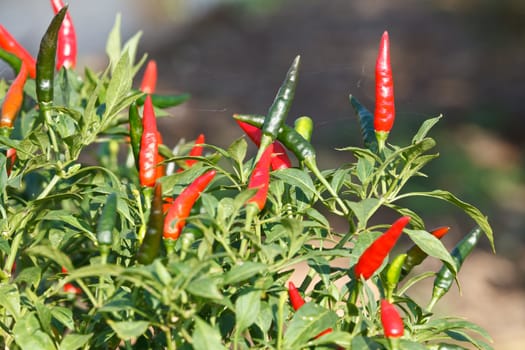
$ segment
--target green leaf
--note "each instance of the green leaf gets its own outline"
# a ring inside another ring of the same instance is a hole
[[[243,165],[242,164],[246,156],[247,148],[247,144],[246,140],[242,137],[236,140],[229,146],[227,150],[229,157],[239,164]]]
[[[346,201],[346,203],[350,208],[358,220],[358,229],[363,229],[367,227],[367,223],[370,218],[377,210],[380,206],[381,202],[378,198],[368,198],[358,202],[354,202]]]
[[[283,349],[293,349],[302,346],[317,335],[328,328],[333,328],[338,318],[337,314],[318,305],[313,303],[306,303],[295,313],[286,330],[284,337]]]
[[[60,344],[60,350],[74,350],[79,349],[85,346],[91,338],[92,338],[93,334],[82,334],[70,333],[65,336]]]
[[[73,311],[69,308],[57,306],[55,306],[51,308],[51,313],[52,317],[66,327],[72,330],[75,329],[75,323],[73,317]]]
[[[131,88],[132,84],[131,64],[130,62],[129,55],[123,54],[115,67],[108,85],[106,97],[106,109],[102,120],[103,130],[107,128],[112,121],[115,115],[122,109],[128,105],[122,106],[121,102],[128,94]]]
[[[118,337],[124,340],[129,340],[141,336],[147,329],[150,325],[148,321],[128,321],[116,322],[111,320],[107,320],[107,322],[112,329],[114,330]]]
[[[423,230],[414,230],[406,229],[404,230],[416,245],[428,255],[436,258],[442,261],[446,264],[448,268],[457,273],[456,263],[443,244],[439,239],[435,237],[431,234]]]
[[[39,285],[41,278],[41,272],[42,274],[41,268],[34,266],[36,267],[27,267],[21,270],[19,274],[17,275],[15,279],[15,283],[22,283],[22,282],[26,283],[34,288],[35,288]]]
[[[200,277],[191,281],[186,290],[193,295],[209,299],[213,299],[218,300],[222,299],[223,297],[218,288],[218,282],[217,278],[213,278],[205,276]]]
[[[374,158],[365,156],[363,157],[359,157],[357,162],[356,173],[357,176],[361,184],[365,185],[369,183],[372,179],[371,177],[373,173],[374,169],[375,162]]]
[[[256,318],[255,323],[264,333],[268,332],[272,324],[273,320],[273,313],[272,308],[269,303],[265,302],[261,302],[260,305],[260,310]]]
[[[427,135],[430,130],[430,129],[444,116],[441,115],[437,116],[437,117],[425,120],[416,134],[413,138],[412,141],[413,144],[422,141]]]
[[[120,58],[121,54],[121,36],[120,32],[121,24],[121,15],[119,12],[116,16],[113,28],[111,29],[106,45],[106,52],[109,58],[110,64],[113,70]]]
[[[319,197],[319,194],[315,188],[315,186],[309,174],[302,170],[293,168],[289,168],[287,169],[283,169],[279,171],[271,173],[272,175],[284,181],[292,186],[295,186],[301,189],[302,192],[304,193],[308,200],[313,200],[311,199],[315,197]]]
[[[135,65],[134,64],[136,58],[136,54],[137,52],[140,39],[142,36],[142,31],[139,31],[129,39],[126,42],[123,46],[122,51],[123,52],[128,52],[128,54],[131,65]]]
[[[218,330],[199,318],[195,318],[195,328],[194,332],[192,336],[194,350],[226,350],[226,347],[224,347],[221,340],[221,336]]]
[[[38,301],[37,301],[34,306],[39,320],[41,322],[39,322],[43,330],[44,331],[48,334],[52,334],[51,327],[51,323],[52,315],[48,307],[42,303]]]
[[[449,192],[442,190],[435,190],[430,192],[418,192],[408,193],[398,197],[398,198],[412,197],[416,196],[429,197],[443,200],[455,205],[459,207],[477,223],[484,232],[488,239],[494,252],[495,250],[492,228],[488,222],[487,217],[482,214],[477,208],[472,205],[461,200]]]
[[[19,292],[16,285],[12,284],[0,284],[0,306],[4,307],[16,320],[19,316],[20,310],[20,297]]]
[[[240,332],[245,329],[252,325],[255,321],[260,310],[261,290],[250,290],[242,294],[238,297],[235,303],[236,327],[237,327],[236,331]]]
[[[233,266],[228,272],[224,274],[223,281],[222,283],[226,285],[239,283],[239,282],[247,280],[256,275],[261,273],[266,270],[266,265],[261,263],[256,262],[246,261],[239,265]]]
[[[56,349],[52,340],[45,332],[41,330],[39,322],[37,318],[33,312],[29,312],[18,319],[13,329],[13,334],[16,344],[23,350],[33,350],[37,349],[42,350],[52,350]]]
[[[411,217],[410,224],[413,227],[417,229],[423,230],[425,227],[424,221],[423,220],[420,216],[410,209],[406,208],[390,203],[383,204],[387,207],[391,208],[397,212],[402,216],[407,216]]]
[[[54,261],[57,265],[65,267],[68,270],[72,270],[73,266],[69,257],[58,249],[57,248],[45,245],[41,245],[37,246],[34,246],[25,250],[28,255],[36,256],[36,255],[45,257],[52,261]]]

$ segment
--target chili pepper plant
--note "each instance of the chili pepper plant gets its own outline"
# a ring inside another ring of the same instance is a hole
[[[481,327],[461,318],[436,315],[434,307],[458,279],[459,269],[482,236],[493,245],[493,234],[486,217],[476,208],[444,190],[407,191],[406,186],[415,177],[425,176],[423,167],[439,155],[433,150],[437,142],[428,134],[441,117],[426,119],[412,137],[397,145],[388,142],[388,136],[395,132],[394,77],[390,64],[389,35],[384,32],[379,48],[376,77],[376,110],[371,112],[351,94],[348,106],[348,124],[362,130],[362,139],[348,139],[348,146],[337,150],[341,165],[332,169],[319,169],[316,156],[314,119],[305,117],[296,122],[289,114],[296,86],[300,81],[300,56],[295,58],[267,111],[241,111],[223,122],[238,130],[240,136],[225,146],[206,143],[204,135],[185,135],[179,139],[162,137],[155,119],[170,116],[169,107],[185,102],[190,94],[164,95],[154,90],[158,65],[144,73],[147,56],[137,57],[140,33],[124,41],[120,34],[120,16],[109,34],[106,47],[108,65],[103,71],[76,68],[76,38],[68,8],[54,2],[55,17],[50,6],[49,27],[43,35],[37,58],[28,57],[27,49],[8,49],[15,39],[1,31],[2,59],[13,68],[14,79],[0,80],[1,121],[0,146],[0,341],[5,349],[309,349],[491,349],[490,336]],[[449,229],[432,230],[425,222],[434,220],[432,211],[404,206],[403,198],[422,197],[459,207],[472,222],[472,229],[450,254],[440,239]],[[434,279],[434,290],[426,290],[427,301],[415,300],[413,292],[424,279]],[[411,269],[426,258],[439,261],[443,268],[423,272]],[[404,253],[397,246],[401,237],[414,245]],[[256,154],[249,153],[248,137],[261,146]],[[348,225],[334,225],[334,218]]]

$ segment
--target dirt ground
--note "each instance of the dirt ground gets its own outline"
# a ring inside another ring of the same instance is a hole
[[[524,35],[523,26],[517,25],[525,10],[517,1],[485,2],[465,1],[352,1],[342,0],[320,1],[289,1],[284,5],[255,14],[235,7],[218,8],[192,25],[171,35],[165,32],[146,44],[145,50],[158,61],[162,74],[159,84],[164,92],[187,91],[194,97],[186,106],[172,110],[173,117],[160,121],[169,136],[164,140],[174,144],[183,136],[189,139],[204,131],[210,143],[222,145],[241,135],[230,118],[236,112],[265,113],[292,59],[298,54],[302,55],[302,68],[296,97],[290,115],[297,116],[307,113],[314,119],[316,126],[314,143],[322,155],[321,162],[325,164],[339,161],[332,149],[354,142],[359,136],[347,98],[349,93],[355,94],[365,105],[373,106],[373,70],[378,40],[384,29],[390,32],[396,85],[397,123],[419,123],[428,117],[443,113],[445,118],[442,134],[449,135],[451,142],[465,140],[461,146],[471,160],[487,171],[504,171],[510,167],[512,174],[523,174],[523,93],[525,46],[516,44]],[[487,194],[487,201],[496,203],[489,216],[495,230],[498,254],[480,249],[466,261],[459,278],[462,283],[462,296],[454,290],[441,302],[437,311],[464,317],[486,328],[494,338],[494,348],[500,350],[521,350],[525,341],[525,252],[524,244],[525,187],[518,179],[504,195],[491,197]],[[460,168],[454,170],[455,174],[440,174],[453,180],[462,173]],[[485,187],[497,187],[498,183],[488,182]],[[459,189],[469,187],[460,182]]]

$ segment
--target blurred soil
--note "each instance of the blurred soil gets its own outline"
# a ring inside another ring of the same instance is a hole
[[[320,161],[323,166],[342,163],[346,155],[335,152],[334,148],[359,143],[360,138],[357,123],[348,102],[348,94],[352,93],[373,110],[374,66],[378,40],[385,29],[389,31],[396,86],[397,122],[392,137],[400,140],[404,134],[412,134],[423,120],[441,113],[445,115],[434,134],[444,158],[451,157],[451,168],[444,159],[433,176],[442,179],[439,185],[457,194],[466,196],[487,211],[495,231],[498,254],[481,249],[467,260],[461,272],[462,295],[452,291],[440,305],[438,311],[464,317],[488,329],[495,341],[494,348],[500,350],[520,349],[525,341],[525,220],[525,202],[523,138],[525,109],[522,104],[525,78],[525,28],[522,24],[525,7],[521,1],[427,1],[405,0],[399,1],[296,0],[283,3],[271,1],[263,13],[237,6],[220,6],[185,29],[171,35],[165,32],[141,47],[157,60],[162,75],[159,82],[162,92],[190,91],[194,98],[184,106],[173,109],[171,118],[161,120],[166,144],[175,145],[182,136],[191,139],[204,132],[210,142],[224,147],[242,134],[230,118],[233,113],[266,113],[290,63],[297,54],[302,55],[302,68],[294,104],[290,113],[289,124],[298,115],[309,114],[316,124],[313,142],[321,154]],[[470,229],[469,225],[451,213],[439,220],[449,220],[458,234],[444,242],[451,248],[459,238],[459,233]],[[424,295],[430,285],[419,291]]]

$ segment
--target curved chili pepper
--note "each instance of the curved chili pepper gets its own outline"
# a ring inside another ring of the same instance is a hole
[[[274,141],[273,144],[274,153],[271,162],[271,166],[273,170],[277,170],[290,168],[292,165],[290,160],[282,144],[277,141]],[[260,147],[260,141],[262,133],[259,128],[239,120],[236,121],[250,139],[253,141],[256,146]]]
[[[113,234],[112,232],[114,228],[116,223],[117,214],[117,194],[113,192],[107,196],[106,202],[103,207],[97,223],[97,239],[101,253],[102,257],[107,257],[110,249],[113,242]]]
[[[159,136],[156,119],[150,95],[148,95],[145,101],[142,120],[143,130],[139,155],[139,178],[141,186],[149,187],[153,187],[156,180],[156,171],[158,156]]]
[[[404,332],[404,326],[403,321],[394,305],[382,298],[380,311],[381,313],[381,322],[383,327],[384,333],[387,338],[398,338],[403,336]]]
[[[313,131],[313,119],[307,116],[302,116],[298,118],[297,118],[294,123],[294,128],[303,138],[309,142],[310,142]]]
[[[150,264],[158,255],[159,250],[162,237],[163,227],[164,223],[163,206],[162,189],[161,185],[158,181],[154,188],[154,195],[152,199],[150,214],[145,235],[137,254],[137,261],[142,264]]]
[[[305,302],[293,282],[290,281],[288,285],[288,292],[290,300],[290,302],[294,310],[297,311],[301,306],[305,304]]]
[[[142,78],[140,90],[146,94],[152,94],[155,92],[157,80],[157,65],[155,60],[150,60],[147,65],[144,72],[143,78]]]
[[[374,117],[374,128],[379,145],[379,149],[382,149],[394,122],[395,116],[394,85],[390,60],[390,52],[388,32],[386,30],[383,34],[380,42],[379,51],[376,63],[375,72],[375,77],[376,103]]]
[[[139,160],[141,141],[143,130],[142,119],[139,113],[139,109],[135,101],[130,106],[128,112],[129,130],[130,142],[135,161],[136,168],[139,170]]]
[[[265,150],[277,137],[279,130],[284,123],[287,116],[294,97],[300,64],[300,56],[297,55],[288,71],[285,79],[278,91],[261,128],[262,133],[259,151],[256,157],[256,163],[260,158]]]
[[[36,90],[39,107],[46,120],[50,120],[50,109],[53,103],[54,91],[55,57],[56,57],[58,33],[67,11],[67,4],[55,15],[41,41],[37,58],[36,71]]]
[[[471,253],[478,242],[482,232],[481,227],[476,227],[468,233],[461,241],[456,244],[451,253],[451,255],[456,265],[457,271],[459,271],[466,257]],[[452,286],[455,276],[453,272],[445,264],[437,274],[434,283],[432,298],[427,309],[430,311],[440,298],[446,294]]]
[[[21,60],[26,63],[29,75],[33,80],[36,76],[36,61],[30,53],[19,43],[16,40],[7,30],[4,26],[0,25],[0,47],[6,51],[12,53]]]
[[[197,157],[202,155],[203,151],[203,145],[205,142],[205,135],[203,134],[199,134],[199,135],[195,141],[194,145],[191,149],[188,155],[192,157]],[[199,161],[192,159],[187,159],[185,161],[187,168],[191,167],[192,166]],[[184,169],[181,168],[176,171],[181,173]]]
[[[17,115],[19,112],[23,103],[24,93],[23,89],[27,78],[28,73],[27,68],[25,63],[22,63],[20,71],[12,83],[7,92],[1,109],[0,128],[5,128],[10,129],[12,128]]]
[[[183,93],[185,94],[173,95],[169,95],[151,94],[152,102],[155,107],[161,109],[169,108],[170,107],[174,107],[183,103],[191,98],[191,94]],[[145,103],[145,95],[137,99],[137,103],[140,107]]]
[[[261,211],[264,207],[266,202],[269,187],[270,177],[270,168],[273,151],[273,144],[270,144],[263,153],[263,154],[259,161],[255,166],[252,172],[248,185],[248,189],[257,189],[257,191],[253,197],[249,199],[247,203],[248,207],[254,207],[257,212]]]
[[[60,70],[61,66],[67,69],[75,69],[77,58],[77,40],[76,33],[70,13],[68,11],[65,16],[58,34],[57,55],[57,60],[56,69]],[[65,6],[63,0],[51,0],[51,4],[55,15]]]
[[[386,271],[385,277],[386,275],[385,292],[386,298],[389,302],[393,302],[393,293],[398,284],[400,279],[401,271],[403,265],[407,257],[407,254],[400,254],[393,259]]]
[[[357,279],[363,278],[367,281],[381,265],[400,237],[404,228],[411,219],[407,216],[403,216],[392,224],[388,230],[380,236],[363,252],[354,268],[354,272]]]
[[[0,48],[0,59],[4,61],[15,71],[15,75],[18,75],[19,72],[23,61],[15,55],[7,51],[2,48]]]
[[[418,265],[421,264],[428,255],[420,248],[416,245],[414,245],[406,251],[406,255],[407,253],[407,258],[403,264],[401,272],[400,279],[402,279],[408,275],[413,268]],[[429,232],[436,238],[440,239],[446,235],[449,231],[450,227],[439,227]]]
[[[213,179],[216,174],[216,170],[211,170],[196,178],[188,187],[183,190],[170,206],[168,210],[164,221],[163,236],[165,240],[175,240],[179,237],[194,204],[204,190]]]
[[[349,95],[349,99],[352,106],[356,115],[358,116],[360,125],[362,138],[365,146],[367,148],[376,153],[378,149],[378,143],[374,128],[374,117],[371,112],[356,99],[353,95]]]

